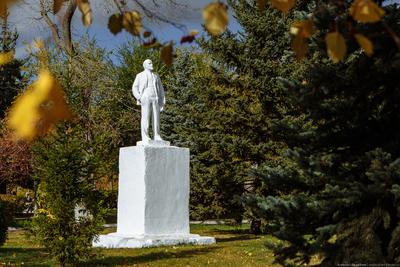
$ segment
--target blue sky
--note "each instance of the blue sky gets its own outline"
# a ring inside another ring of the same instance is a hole
[[[110,50],[114,50],[133,38],[129,33],[122,32],[115,36],[108,31],[107,27],[108,17],[117,11],[111,0],[91,0],[92,7],[94,12],[94,23],[88,28],[84,27],[81,22],[80,12],[76,12],[74,17],[72,26],[73,30],[73,37],[75,40],[86,33],[97,39],[99,45]],[[17,28],[20,35],[17,50],[17,57],[23,57],[26,53],[25,44],[30,43],[36,38],[41,38],[45,40],[52,41],[50,37],[50,30],[44,22],[39,19],[38,0],[27,0],[12,9],[9,20],[11,25]],[[186,25],[188,30],[197,29],[202,35],[202,8],[214,0],[177,0],[175,1],[187,6],[180,8],[173,8],[162,4],[157,8],[151,5],[152,1],[146,0],[141,1],[147,4],[150,8],[172,21]],[[178,45],[181,38],[185,33],[169,24],[152,21],[145,19],[144,24],[147,28],[151,29],[157,38],[161,41],[166,41],[173,40]],[[231,15],[229,27],[232,31],[237,31],[240,27]],[[130,9],[138,9],[128,0],[130,4]],[[53,20],[57,21],[60,19],[56,17]],[[163,4],[164,0],[158,0]]]
[[[110,33],[107,28],[108,19],[112,14],[118,12],[112,0],[90,0],[94,15],[94,22],[89,28],[85,28],[81,22],[81,16],[80,12],[76,12],[73,20],[73,35],[75,40],[86,33],[97,39],[99,45],[110,50],[114,50],[133,38],[130,34],[123,32],[115,36]],[[14,7],[11,11],[10,20],[11,25],[17,28],[20,35],[17,48],[17,57],[23,57],[26,53],[24,43],[30,43],[36,38],[41,38],[48,41],[52,41],[49,28],[43,21],[39,20],[38,0],[23,0],[19,5]],[[215,2],[217,0],[173,0],[187,7],[181,8],[172,8],[168,5],[162,4],[167,2],[166,0],[139,0],[153,10],[173,21],[186,25],[188,30],[195,29],[199,30],[201,34],[205,34],[202,31],[202,9],[211,2]],[[144,25],[153,31],[156,37],[162,42],[172,40],[179,45],[180,37],[185,34],[178,29],[168,24],[151,21],[144,19]],[[235,32],[241,28],[233,18],[230,10],[230,19],[229,28]],[[130,10],[137,9],[132,0],[127,0]],[[156,1],[162,5],[157,8],[152,5],[153,1]],[[389,0],[385,3],[399,3],[400,0]],[[53,19],[58,22],[59,18],[56,17]]]

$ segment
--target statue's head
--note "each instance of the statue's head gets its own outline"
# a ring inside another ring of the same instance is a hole
[[[153,64],[151,60],[150,59],[146,59],[143,63],[143,66],[145,70],[148,70],[152,71],[153,69]]]

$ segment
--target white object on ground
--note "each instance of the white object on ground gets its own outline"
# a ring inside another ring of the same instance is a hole
[[[148,236],[127,236],[121,235],[117,233],[112,233],[107,235],[100,235],[98,241],[94,243],[94,247],[113,248],[144,248],[149,247],[170,246],[181,245],[185,244],[200,245],[210,245],[215,243],[215,237],[206,237],[198,235],[193,234],[183,235],[170,235]]]

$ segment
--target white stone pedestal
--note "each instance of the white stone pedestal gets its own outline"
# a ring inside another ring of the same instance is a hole
[[[166,245],[191,244],[210,244],[215,243],[215,238],[190,234],[189,223],[189,149],[170,146],[166,143],[158,142],[142,144],[134,147],[125,147],[120,149],[119,164],[119,181],[117,227],[117,232],[106,235],[100,235],[98,239],[93,242],[93,247],[116,248],[136,248]]]

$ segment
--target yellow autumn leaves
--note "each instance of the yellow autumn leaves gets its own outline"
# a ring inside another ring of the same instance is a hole
[[[11,62],[14,58],[14,51],[10,51],[8,52],[0,53],[0,66],[3,65],[5,65]]]
[[[49,131],[54,124],[61,120],[66,120],[72,117],[65,100],[65,96],[60,84],[58,82],[48,70],[42,70],[39,74],[37,81],[30,86],[30,88],[20,96],[17,99],[10,110],[7,121],[9,128],[13,130],[17,138],[22,138],[28,140],[32,140],[39,135],[43,135]]]
[[[292,47],[293,49],[296,53],[296,57],[299,59],[303,58],[307,53],[308,49],[308,47],[306,43],[306,40],[311,37],[314,33],[315,32],[315,28],[313,22],[310,20],[305,20],[301,21],[294,22],[290,29],[291,34],[295,36],[294,37],[292,43]]]
[[[88,0],[77,0],[77,4],[80,11],[82,15],[82,23],[87,27],[91,25],[92,21],[92,12],[90,4]]]
[[[72,116],[65,100],[65,96],[60,84],[47,69],[42,69],[38,76],[38,80],[31,85],[25,92],[16,99],[9,111],[6,122],[9,128],[14,131],[14,136],[19,139],[32,140],[37,136],[46,134],[52,128],[54,124],[61,120],[67,120]],[[11,63],[14,59],[14,51],[8,51],[10,52],[0,53],[0,67]],[[44,47],[43,41],[36,39],[33,45],[40,49]]]
[[[226,30],[229,20],[228,11],[228,7],[220,1],[208,4],[203,10],[204,26],[211,36],[216,37],[220,35]],[[114,14],[109,18],[108,27],[111,33],[117,34],[124,29],[135,36],[140,36],[143,27],[141,15],[138,11],[134,10],[130,11],[124,11],[120,9],[122,12]],[[380,21],[384,15],[384,10],[377,5],[373,0],[354,0],[349,9],[349,15],[356,21],[360,23],[374,23]],[[314,27],[311,20],[295,22],[291,27],[291,32],[294,37],[292,43],[292,47],[295,52],[298,59],[303,58],[307,53],[308,49],[307,40],[314,32]],[[341,33],[337,30],[334,32],[328,33],[325,39],[328,55],[334,62],[338,62],[346,57],[347,51],[346,43]],[[273,7],[285,13],[289,12],[296,4],[296,0],[256,0],[258,8],[262,11],[264,11],[268,2]],[[89,0],[76,0],[76,3],[82,15],[82,21],[85,26],[91,25],[92,21],[92,12]],[[369,56],[373,54],[373,43],[365,36],[359,33],[352,35],[360,46],[365,52]],[[173,55],[170,51],[172,44],[168,42],[165,46],[156,42],[158,46],[146,45],[146,47],[161,47],[163,56],[162,59],[168,65],[172,64]],[[7,6],[18,0],[0,0],[0,14],[7,12]],[[66,0],[54,0],[53,12],[58,13]],[[307,33],[312,30],[311,34]]]
[[[354,0],[349,9],[349,15],[356,21],[360,23],[374,23],[380,21],[385,14],[384,10],[377,5],[373,0]],[[309,20],[297,21],[290,26],[290,31],[293,36],[292,43],[292,48],[295,52],[298,59],[304,58],[308,51],[307,39],[313,35],[315,31],[315,27],[312,20],[308,19]],[[329,58],[335,63],[336,63],[346,58],[347,52],[346,40],[338,30],[328,33],[325,37],[325,41]],[[370,57],[373,53],[374,47],[372,42],[365,36],[360,33],[356,33],[352,35],[356,41],[366,54]],[[296,4],[296,0],[269,0],[272,7],[273,7],[285,13],[289,12]],[[257,4],[260,11],[264,11],[268,0],[257,0]]]
[[[372,56],[373,52],[374,49],[373,44],[368,38],[361,34],[357,34],[359,33],[355,34],[354,35],[354,36],[359,45],[368,56]]]
[[[271,0],[271,5],[281,11],[286,13],[287,12],[292,8],[295,6],[296,1],[294,0]]]
[[[38,80],[34,83],[21,95],[16,99],[9,111],[7,119],[8,127],[13,130],[16,138],[21,138],[27,140],[33,140],[36,136],[45,134],[52,128],[54,124],[61,120],[65,120],[70,118],[71,114],[65,100],[64,93],[59,83],[47,69],[44,69],[39,73]],[[0,67],[11,63],[14,59],[14,51],[8,51],[10,52],[0,53]],[[36,40],[33,44],[39,48],[44,46],[42,41]]]
[[[204,23],[206,29],[213,37],[218,36],[223,33],[226,29],[229,20],[228,15],[228,8],[225,4],[218,2],[216,3],[212,3],[207,6],[203,11],[203,15]]]
[[[92,11],[89,0],[75,0],[76,4],[82,15],[82,23],[87,27],[91,25],[93,19],[92,16]],[[63,5],[66,0],[54,0],[53,3],[53,13],[56,14],[60,11]]]
[[[349,10],[350,15],[357,21],[363,23],[371,23],[380,21],[384,14],[384,10],[379,7],[376,3],[371,0],[354,0]],[[295,6],[297,0],[270,0],[272,6],[281,11],[286,13]],[[265,9],[266,0],[257,0],[258,5],[261,10]]]
[[[16,138],[21,138],[27,140],[33,140],[36,136],[45,134],[52,128],[54,124],[61,120],[65,120],[71,118],[71,114],[65,100],[64,93],[59,83],[47,69],[44,69],[39,72],[38,80],[34,83],[21,95],[16,99],[9,111],[7,121],[8,127],[13,130]],[[6,65],[14,60],[14,51],[8,51],[10,52],[0,53],[0,66]],[[39,46],[39,41],[35,41],[35,45]]]
[[[135,11],[126,11],[121,14],[117,13],[113,15],[109,18],[108,27],[111,33],[115,35],[122,31],[122,29],[124,29],[133,35],[138,36],[139,36],[142,29],[143,28],[142,21],[140,13],[134,10]]]
[[[349,15],[356,21],[360,23],[374,23],[380,21],[384,15],[384,10],[371,0],[354,0],[349,10]],[[303,58],[306,54],[308,49],[307,40],[314,32],[313,20],[305,20],[303,21],[297,21],[291,26],[290,31],[294,37],[292,43],[292,47],[295,52],[298,59]],[[345,37],[337,30],[327,34],[325,37],[325,42],[326,44],[328,57],[335,63],[337,63],[346,58],[347,52],[347,47]],[[368,56],[372,55],[374,50],[373,43],[365,36],[360,33],[355,33],[353,36],[359,45]],[[286,1],[282,0],[279,2],[285,2],[287,6],[283,6],[282,3],[276,4],[271,0],[272,5],[282,11],[287,12],[289,7],[294,5],[293,1],[288,0]]]
[[[346,57],[347,52],[347,48],[345,39],[341,33],[337,32],[331,32],[326,35],[325,40],[327,47],[327,52],[329,57],[334,63],[338,63]],[[354,34],[354,37],[359,45],[368,56],[372,56],[373,52],[373,44],[368,38],[361,34]]]
[[[72,116],[66,103],[64,93],[59,83],[47,69],[41,71],[36,82],[31,85],[29,89],[16,100],[9,113],[8,122],[9,127],[14,130],[17,137],[32,140],[37,136],[45,134],[59,121],[68,119]],[[228,6],[220,2],[213,2],[205,7],[202,14],[205,28],[211,36],[216,37],[222,34],[226,29],[229,23]],[[135,36],[140,36],[143,29],[141,14],[136,10],[128,11],[121,10],[121,12],[114,14],[109,18],[108,27],[111,33],[116,34],[124,30]],[[317,31],[312,18],[294,22],[290,27],[290,32],[293,36],[292,47],[298,59],[305,57],[308,50],[308,40]],[[381,20],[385,13],[373,0],[354,0],[348,10],[348,14],[358,23],[375,23]],[[347,52],[346,40],[337,27],[336,30],[326,34],[325,41],[328,56],[335,64],[346,58]],[[286,13],[295,7],[297,0],[257,0],[257,5],[260,11],[264,11],[268,3],[279,11]],[[93,19],[92,11],[89,0],[75,0],[82,17],[82,23],[86,26],[91,26]],[[351,35],[369,57],[374,53],[374,45],[367,37],[357,32]],[[160,48],[161,59],[168,65],[172,64],[174,56],[174,50],[172,41],[162,45],[157,42]],[[0,65],[9,64],[14,58],[14,51],[0,54]],[[5,17],[8,6],[18,0],[0,0],[0,16]],[[53,11],[56,15],[61,9],[66,0],[54,0]],[[147,31],[143,33],[143,37],[147,38],[151,37],[152,33]],[[194,39],[194,33],[190,38]]]
[[[375,3],[371,0],[355,0],[352,4],[349,10],[349,14],[352,16],[355,21],[362,23],[373,23],[377,22],[381,20],[385,12]],[[327,47],[328,56],[336,63],[342,60],[346,57],[347,52],[347,48],[345,39],[341,33],[337,31],[328,33],[325,39]],[[371,56],[373,53],[373,43],[365,36],[359,33],[357,33],[353,36],[359,45],[368,56]]]
[[[327,47],[327,51],[328,55],[334,63],[336,63],[345,58],[347,52],[347,48],[344,37],[338,32],[331,32],[326,35],[325,40]]]
[[[376,3],[371,0],[355,0],[352,4],[349,10],[350,15],[354,18],[353,19],[359,22],[364,23],[372,23],[380,21],[382,17],[383,17],[385,13],[384,10],[379,7]]]

